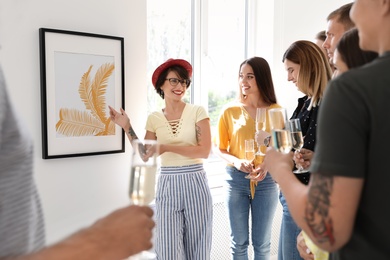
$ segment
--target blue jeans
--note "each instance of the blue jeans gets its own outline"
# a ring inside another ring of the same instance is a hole
[[[278,252],[278,260],[298,260],[302,259],[303,260],[300,256],[296,246],[297,237],[301,230],[301,228],[297,226],[290,213],[285,198],[280,191],[279,199],[281,204],[283,208],[283,212],[282,221],[280,232]]]
[[[234,167],[228,166],[226,168],[227,173],[226,186],[226,201],[231,231],[231,245],[232,259],[237,260],[248,260],[249,230],[249,215],[251,212],[252,227],[251,231],[252,237],[252,243],[254,250],[254,260],[266,260],[270,258],[271,238],[271,232],[273,219],[278,201],[278,190],[277,185],[268,173],[266,178],[257,185],[254,199],[252,200],[250,194],[250,181],[244,177],[247,173],[238,170]]]

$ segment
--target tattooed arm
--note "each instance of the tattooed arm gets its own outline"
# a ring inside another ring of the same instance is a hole
[[[211,137],[210,122],[208,118],[206,118],[196,123],[195,127],[196,132],[197,146],[186,146],[164,145],[160,145],[160,153],[169,152],[173,152],[185,156],[193,158],[208,158],[211,150]]]
[[[110,118],[112,121],[123,129],[128,137],[128,138],[130,142],[135,139],[139,139],[136,134],[134,130],[131,125],[130,120],[128,116],[125,111],[121,108],[120,107],[120,112],[116,111],[115,109],[110,106],[108,106],[109,108]]]
[[[308,228],[309,234],[313,241],[322,248],[329,251],[333,251],[338,249],[347,243],[350,238],[352,233],[361,192],[363,185],[363,179],[327,176],[319,173],[312,173],[310,183],[308,187],[307,202],[305,209],[304,223]]]
[[[110,118],[113,122],[121,127],[125,132],[131,144],[131,142],[136,139],[139,139],[134,130],[130,122],[130,120],[128,116],[125,111],[121,108],[119,112],[114,109],[110,106],[108,106],[110,111]],[[156,137],[154,133],[147,131],[145,135],[144,141],[145,140],[156,140]],[[139,150],[140,148],[144,152],[145,147],[144,146],[140,144]]]
[[[195,126],[197,143],[197,146],[179,146],[163,144],[160,144],[160,154],[167,152],[172,152],[176,153],[193,158],[208,158],[211,148],[211,137],[210,122],[208,118],[205,118],[197,123]],[[119,112],[109,106],[110,114],[110,118],[113,122],[121,127],[125,132],[130,142],[135,139],[139,139],[131,125],[130,120],[128,116],[125,111],[121,108]],[[147,130],[145,135],[144,140],[150,140],[148,139],[157,140],[155,133],[148,131]]]
[[[338,249],[347,243],[351,236],[363,184],[363,180],[359,179],[342,177],[329,177],[325,175],[317,173],[312,173],[309,185],[306,186],[299,182],[291,171],[290,165],[292,158],[291,154],[285,155],[278,152],[273,149],[269,149],[265,157],[265,162],[266,166],[273,178],[279,185],[286,199],[290,212],[298,226],[300,226],[320,248],[330,252]]]

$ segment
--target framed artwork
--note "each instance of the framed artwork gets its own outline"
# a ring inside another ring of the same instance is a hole
[[[88,33],[45,28],[39,28],[40,59],[41,95],[42,155],[43,159],[49,159],[107,154],[124,152],[124,132],[110,120],[108,105],[117,109],[125,107],[124,100],[124,39],[120,37]]]

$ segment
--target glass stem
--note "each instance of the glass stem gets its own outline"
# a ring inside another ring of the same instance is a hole
[[[298,170],[301,171],[303,171],[304,170],[302,165],[300,163],[298,166]],[[300,153],[300,149],[295,150],[299,153]]]

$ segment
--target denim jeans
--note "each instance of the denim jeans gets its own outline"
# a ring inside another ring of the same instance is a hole
[[[232,259],[237,260],[248,260],[249,230],[249,215],[251,212],[251,225],[252,243],[254,251],[254,260],[266,260],[270,258],[271,238],[271,232],[273,219],[278,201],[278,190],[277,185],[268,173],[266,178],[257,185],[254,199],[252,200],[250,194],[250,181],[244,177],[247,173],[238,170],[234,167],[228,166],[226,168],[227,174],[225,190],[226,192],[226,202],[231,230],[231,247]]]
[[[283,208],[283,212],[282,221],[280,232],[278,251],[278,260],[304,260],[300,256],[296,246],[297,237],[301,230],[296,224],[293,219],[289,211],[285,198],[280,191],[279,199],[281,204]]]

